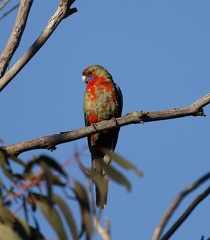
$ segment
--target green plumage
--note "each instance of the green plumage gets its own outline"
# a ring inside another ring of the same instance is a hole
[[[83,72],[83,80],[87,83],[86,88],[84,99],[84,107],[85,125],[87,126],[104,120],[108,120],[112,118],[116,118],[121,116],[122,108],[122,94],[119,87],[113,82],[111,74],[105,69],[99,65],[94,65],[86,68]],[[114,151],[118,139],[119,129],[114,129],[95,134],[88,137],[88,145],[91,153],[92,163],[92,169],[100,174],[103,178],[105,182],[105,188],[101,189],[100,190],[101,186],[96,186],[96,203],[100,208],[104,208],[107,202],[108,187],[109,177],[102,167],[102,161],[107,164],[111,164],[111,160],[109,156],[105,155],[100,150],[104,148]]]

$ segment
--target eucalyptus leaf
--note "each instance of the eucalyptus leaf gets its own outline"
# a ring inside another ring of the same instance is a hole
[[[129,192],[131,190],[131,186],[130,183],[126,177],[112,166],[109,165],[103,162],[102,163],[103,168],[105,171],[109,176],[109,177],[118,183],[125,186]]]
[[[79,182],[75,180],[74,182],[75,186],[73,189],[79,202],[82,216],[82,230],[80,236],[81,236],[84,231],[87,233],[87,238],[90,239],[91,239],[92,231],[92,223],[91,219],[90,208],[87,193],[83,185],[79,183]]]
[[[18,233],[18,234],[21,238],[22,239],[26,240],[30,238],[31,233],[30,228],[28,225],[21,217],[17,216],[15,218],[15,223],[14,221],[13,227],[14,231]]]
[[[67,238],[65,230],[63,226],[62,220],[58,212],[55,208],[56,207],[50,207],[46,200],[46,198],[40,198],[37,202],[38,205],[42,213],[45,217],[52,227],[56,232],[60,240],[65,240],[69,239]]]
[[[44,162],[50,166],[48,167],[50,167],[56,170],[61,174],[67,178],[67,174],[66,173],[63,169],[62,166],[61,166],[53,159],[47,156],[43,155],[42,155],[39,157],[34,159],[27,164],[25,168],[25,172],[27,172],[32,168],[34,164],[38,164],[38,165],[42,162]]]
[[[109,150],[110,149],[106,149],[104,148],[103,147],[102,152],[107,155],[118,164],[122,167],[126,169],[132,170],[139,176],[143,176],[143,173],[137,169],[137,167],[127,160],[121,156],[114,152]]]
[[[0,224],[0,240],[23,240],[11,227],[5,224]]]
[[[73,239],[76,240],[78,239],[77,229],[76,226],[72,213],[70,209],[63,199],[59,196],[57,194],[53,194],[53,198],[56,205],[57,204],[64,216],[66,220],[66,222],[72,234]]]
[[[16,156],[10,156],[10,159],[22,166],[26,166],[26,163]]]
[[[14,180],[12,172],[10,168],[9,161],[8,162],[6,151],[4,149],[0,148],[0,165],[4,174],[12,181],[14,182]]]
[[[15,218],[11,212],[6,208],[2,202],[0,204],[0,216],[1,222],[5,223],[6,224],[11,227],[12,227],[15,221]]]
[[[97,187],[100,191],[100,193],[101,199],[105,199],[107,195],[107,186],[106,182],[103,177],[100,173],[94,170],[90,170],[90,174],[92,178],[92,179],[96,185]]]
[[[52,187],[53,177],[51,172],[49,168],[49,165],[45,162],[40,162],[40,164],[43,170],[43,176],[46,182],[47,190],[47,196],[48,202],[51,206],[53,204],[52,197]]]
[[[42,233],[40,233],[39,229],[32,227],[30,227],[31,232],[31,236],[30,240],[45,240],[44,235],[43,237]]]

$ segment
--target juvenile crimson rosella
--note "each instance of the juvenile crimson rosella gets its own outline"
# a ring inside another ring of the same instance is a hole
[[[106,69],[99,65],[94,65],[86,68],[82,73],[82,77],[83,81],[87,84],[85,93],[84,98],[84,109],[85,125],[87,126],[104,120],[108,120],[112,118],[117,118],[121,116],[123,102],[122,95],[121,91],[117,84],[114,83],[111,75]],[[107,148],[114,152],[117,142],[119,131],[119,127],[118,129],[110,130],[95,134],[88,137],[88,145],[90,150],[92,161],[92,170],[96,171],[104,178],[105,184],[106,189],[100,189],[100,187],[96,186],[96,203],[99,208],[104,208],[107,202],[108,188],[109,177],[102,167],[102,161],[107,164],[111,164],[111,158],[100,151],[101,148]]]

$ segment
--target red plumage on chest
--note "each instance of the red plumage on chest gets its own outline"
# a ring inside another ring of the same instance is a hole
[[[95,77],[94,79],[87,84],[86,89],[84,101],[84,110],[86,117],[86,125],[90,125],[93,123],[95,123],[103,120],[107,120],[113,117],[117,117],[118,115],[118,108],[117,95],[116,90],[114,84],[105,78],[103,77]]]

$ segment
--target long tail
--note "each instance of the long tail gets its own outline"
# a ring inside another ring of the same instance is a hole
[[[105,162],[106,164],[110,164],[111,162],[110,156],[106,155],[102,158],[92,159],[92,170],[97,171],[102,176],[104,181],[105,181],[105,184],[103,184],[103,189],[101,185],[99,185],[95,184],[96,190],[96,205],[99,207],[103,209],[105,207],[107,203],[108,189],[109,180],[109,176],[105,171],[102,166],[102,162]]]

